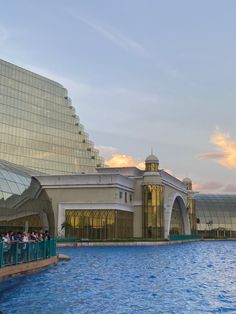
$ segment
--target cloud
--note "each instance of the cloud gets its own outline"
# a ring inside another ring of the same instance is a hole
[[[218,160],[218,163],[225,167],[233,169],[234,168],[235,170],[236,166],[236,141],[232,140],[231,139],[229,134],[227,133],[216,132],[213,136],[212,139],[212,143],[217,146],[224,155],[224,157]]]
[[[209,192],[209,191],[211,192],[217,190],[218,190],[224,187],[224,184],[220,182],[210,181],[212,182],[207,182],[202,184],[200,183],[193,183],[193,190],[196,191],[205,192]]]
[[[105,159],[105,165],[109,167],[136,167],[143,170],[145,167],[145,163],[139,159],[130,155],[120,153],[118,149],[114,147],[108,146],[96,146],[96,147],[99,151],[100,155]]]
[[[182,73],[172,66],[163,61],[158,61],[156,55],[152,56],[148,50],[142,45],[136,41],[127,37],[118,30],[110,26],[104,24],[102,25],[97,22],[93,21],[87,17],[75,16],[74,12],[72,12],[73,16],[81,21],[100,34],[111,42],[115,45],[123,49],[124,50],[129,51],[150,61],[157,69],[173,79],[178,80],[182,80],[186,81]],[[186,83],[190,85],[195,85],[188,80]]]
[[[215,193],[219,194],[228,193],[236,193],[236,184],[226,184],[221,182],[211,181],[212,182],[201,183],[193,182],[193,191],[198,191],[201,193]]]
[[[204,153],[199,155],[199,159],[208,160],[214,160],[221,165],[227,168],[232,169],[236,169],[236,141],[235,141],[231,139],[229,134],[227,133],[223,133],[217,130],[213,135],[211,139],[211,143],[213,143],[218,149],[217,151],[213,152]]]
[[[177,69],[170,64],[163,60],[163,57],[158,56],[157,53],[149,50],[144,45],[139,42],[124,35],[121,31],[114,27],[107,24],[96,21],[92,18],[87,16],[83,16],[74,11],[67,7],[65,7],[65,12],[67,12],[72,18],[85,24],[116,46],[126,51],[128,51],[151,62],[152,67],[155,67],[158,71],[175,80],[182,80],[187,84],[191,86],[195,86],[197,84],[194,82],[190,82],[189,77],[187,78]]]
[[[169,169],[163,169],[165,172],[173,176],[174,175],[173,170]]]
[[[96,149],[98,149],[100,153],[101,157],[102,155],[104,159],[107,160],[111,159],[113,155],[119,154],[118,153],[118,149],[114,147],[108,146],[96,146]]]
[[[223,188],[222,192],[231,193],[236,193],[236,184],[230,184],[226,185],[224,189]]]
[[[69,12],[73,17],[81,21],[100,34],[115,45],[123,49],[124,50],[129,51],[150,61],[157,69],[173,79],[178,80],[184,80],[187,84],[191,85],[195,85],[184,77],[182,73],[172,66],[168,64],[162,60],[158,62],[156,54],[154,56],[141,44],[134,40],[129,38],[113,27],[103,24],[96,22],[90,18],[86,17],[82,17],[77,15],[73,12]]]
[[[198,159],[205,160],[216,160],[221,159],[226,157],[226,154],[223,152],[209,152],[207,153],[203,153],[198,156],[200,158]]]
[[[105,165],[109,167],[136,167],[140,169],[144,169],[145,166],[144,163],[129,155],[121,154],[114,154],[111,159],[105,161]]]
[[[91,20],[90,18],[86,17],[77,16],[73,13],[72,13],[74,17],[78,19],[100,34],[115,45],[127,51],[130,51],[143,56],[147,55],[147,52],[141,44],[127,37],[118,30],[113,28],[113,27],[106,25],[98,24],[100,23]]]

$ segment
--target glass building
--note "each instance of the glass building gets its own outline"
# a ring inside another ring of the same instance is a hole
[[[236,195],[224,195],[216,194],[218,195],[210,194],[196,194],[194,197],[196,209],[197,233],[205,237],[219,238],[230,237],[236,237]]]
[[[85,172],[90,173],[95,172],[95,168],[101,166],[103,161],[99,156],[98,150],[95,149],[77,115],[65,88],[58,83],[7,62],[0,59],[0,159],[6,160],[15,164],[22,165],[49,174],[69,174]]]
[[[46,229],[50,228],[51,232],[54,232],[55,225],[55,221],[50,199],[48,197],[44,191],[42,191],[39,183],[32,175],[40,174],[36,171],[30,170],[21,166],[12,164],[6,161],[0,161],[0,234],[9,231],[9,230],[18,232],[19,231],[30,230],[28,231]]]

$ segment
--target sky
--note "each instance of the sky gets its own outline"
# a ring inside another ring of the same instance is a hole
[[[14,0],[8,1],[0,0],[0,58],[33,71],[57,81],[65,86],[82,124],[109,166],[139,166],[152,151],[159,159],[161,168],[181,179],[187,176],[192,179],[195,190],[205,193],[236,193],[236,59],[236,21],[235,17],[236,1],[232,0],[64,0]]]

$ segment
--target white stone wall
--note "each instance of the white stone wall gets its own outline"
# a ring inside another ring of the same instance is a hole
[[[190,234],[190,225],[188,215],[186,208],[187,202],[187,191],[182,182],[168,174],[161,172],[145,172],[142,176],[136,177],[128,177],[115,173],[111,174],[107,173],[77,175],[55,176],[47,176],[37,177],[41,184],[51,199],[56,221],[56,228],[59,234],[61,234],[61,225],[65,220],[65,210],[70,209],[80,210],[87,209],[93,210],[98,209],[114,209],[134,212],[134,237],[143,237],[143,216],[142,191],[143,185],[151,184],[164,185],[164,236],[168,239],[169,233],[172,210],[175,199],[178,198],[181,207],[183,218],[185,234]],[[124,197],[127,192],[127,201],[126,203]],[[122,194],[122,198],[120,198],[120,191]],[[130,201],[130,194],[132,199]]]

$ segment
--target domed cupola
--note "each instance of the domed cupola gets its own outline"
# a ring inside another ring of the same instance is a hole
[[[159,165],[159,161],[157,157],[153,154],[152,154],[148,156],[145,161],[145,171],[148,172],[158,172]]]
[[[192,189],[192,180],[189,178],[187,177],[182,180],[182,181],[185,185],[187,190],[191,191]]]
[[[142,185],[143,195],[143,215],[144,219],[143,224],[143,237],[151,239],[164,238],[164,186],[162,182],[162,178],[158,168],[159,168],[159,161],[157,157],[152,153],[145,159],[145,171],[143,174],[143,181]]]

